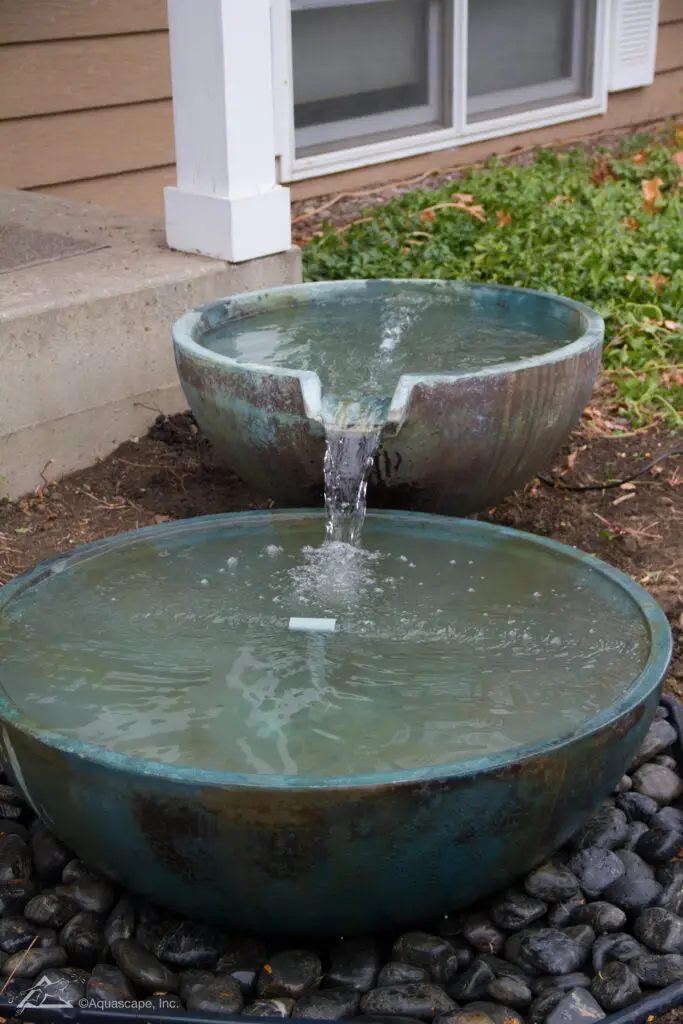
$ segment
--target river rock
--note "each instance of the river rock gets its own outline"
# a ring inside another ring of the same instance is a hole
[[[636,853],[652,864],[664,864],[681,853],[683,846],[683,835],[677,830],[665,830],[650,828],[639,839],[635,847]]]
[[[577,988],[566,994],[546,1018],[547,1024],[583,1024],[604,1018],[606,1014],[589,991],[585,989]]]
[[[678,763],[675,758],[670,755],[659,755],[653,759],[655,763],[669,768],[673,771],[677,773],[679,768]]]
[[[440,1015],[434,1019],[434,1024],[494,1024],[494,1020],[486,1014],[476,1010],[472,1010],[468,1008]],[[398,1021],[409,1020],[408,1018],[391,1017],[379,1018],[375,1016],[371,1018],[356,1018],[359,1022],[369,1020],[381,1024],[393,1024]]]
[[[397,961],[391,961],[382,967],[376,979],[376,987],[383,987],[428,981],[430,977],[429,971],[423,967],[419,967],[413,964],[408,964]]]
[[[529,931],[522,940],[520,949],[523,957],[536,969],[548,974],[565,974],[576,970],[582,965],[586,958],[586,952],[566,931],[550,928],[541,928],[535,931]]]
[[[466,1003],[482,997],[487,994],[490,985],[496,977],[493,971],[481,958],[477,958],[448,988],[449,994],[460,1003]]]
[[[0,818],[0,834],[13,834],[19,836],[24,842],[28,842],[29,838],[29,832],[20,822],[7,819]]]
[[[633,775],[634,790],[652,798],[659,804],[668,805],[677,800],[683,793],[683,783],[677,774],[666,767],[652,763],[642,765]]]
[[[524,884],[526,892],[531,896],[548,903],[560,903],[566,900],[571,900],[579,891],[579,882],[575,875],[561,862],[554,860],[549,860],[538,867],[526,877]]]
[[[487,994],[492,999],[510,1006],[516,1009],[524,1009],[530,1006],[533,1000],[533,996],[529,987],[518,978],[508,977],[497,977],[490,983]]]
[[[0,914],[4,915],[13,916],[21,913],[28,902],[32,897],[38,894],[38,885],[32,878],[0,885]]]
[[[679,953],[683,951],[683,919],[661,907],[652,907],[643,911],[635,920],[633,930],[634,936],[655,953]]]
[[[477,912],[468,916],[462,927],[462,935],[478,952],[498,954],[502,951],[506,940],[505,933],[495,926],[487,914]]]
[[[584,826],[572,837],[567,845],[572,850],[579,851],[591,848],[599,848],[611,850],[620,846],[626,837],[628,823],[625,813],[611,804],[605,804],[598,809]],[[575,870],[570,866],[570,870]]]
[[[111,952],[117,966],[136,984],[147,991],[158,992],[175,991],[177,984],[177,976],[151,953],[134,940],[130,939],[123,939],[116,942],[111,948]]]
[[[44,948],[34,947],[30,949],[25,949],[11,955],[0,968],[0,973],[5,976],[33,979],[40,973],[50,968],[63,967],[67,962],[67,953],[63,948],[56,946]]]
[[[0,803],[21,808],[25,807],[25,801],[22,793],[14,786],[7,784],[0,784]]]
[[[188,996],[186,1002],[187,1010],[191,1012],[204,1013],[233,1014],[241,1011],[244,1004],[242,993],[237,983],[229,975],[217,975],[202,985],[195,986]]]
[[[532,923],[542,917],[548,909],[548,904],[537,898],[517,890],[511,889],[492,901],[490,908],[490,915],[494,924],[502,929],[513,931],[528,927]]]
[[[40,979],[42,994],[50,1000],[57,1001],[75,1006],[85,997],[86,987],[88,976],[87,972],[67,967],[62,969],[50,968],[42,973]]]
[[[361,995],[359,990],[349,987],[340,987],[328,989],[321,989],[308,994],[296,1002],[292,1015],[297,1019],[342,1020],[351,1017],[358,1011]]]
[[[394,960],[425,968],[431,972],[442,961],[452,954],[452,949],[449,942],[445,938],[420,931],[413,931],[400,936],[394,944],[392,954]]]
[[[331,951],[329,966],[324,982],[326,987],[335,987],[350,988],[361,993],[368,991],[376,985],[379,966],[379,955],[374,941],[370,939],[359,939],[339,942]],[[424,980],[421,978],[405,980]]]
[[[217,973],[224,973],[231,974],[234,970],[246,968],[251,969],[255,968],[260,971],[267,959],[267,948],[264,941],[255,936],[233,933],[222,938],[222,953],[216,968]]]
[[[683,980],[683,956],[679,954],[649,954],[645,953],[633,959],[629,964],[631,970],[642,984],[654,988],[661,988]]]
[[[52,885],[58,883],[61,879],[63,870],[72,858],[72,853],[51,832],[35,833],[31,841],[31,847],[34,870],[36,874],[44,884]]]
[[[122,896],[111,911],[106,921],[104,931],[105,940],[109,946],[121,939],[132,939],[135,933],[136,919],[135,909],[132,899],[128,896]]]
[[[374,989],[362,996],[361,1003],[362,1014],[382,1014],[408,1016],[430,1021],[436,1016],[458,1009],[457,1005],[442,988],[432,983],[421,982],[413,984],[390,986]]]
[[[547,918],[549,926],[557,928],[563,928],[573,923],[577,920],[581,908],[585,905],[586,901],[580,891],[572,898],[550,906]]]
[[[546,991],[553,990],[559,990],[563,992],[570,991],[575,988],[588,988],[590,985],[590,978],[584,972],[572,972],[565,975],[552,975],[536,978],[532,984],[532,991],[539,995]]]
[[[527,984],[531,984],[531,977],[522,967],[507,960],[491,954],[482,954],[477,958],[485,963],[491,970],[495,977],[507,977],[518,978]]]
[[[662,754],[677,742],[677,734],[675,729],[668,721],[655,718],[634,757],[629,771],[632,773],[647,762]]]
[[[683,886],[683,861],[678,862],[673,862],[663,865],[657,866],[656,871],[656,880],[661,883],[664,888],[674,883],[678,883]]]
[[[25,841],[15,834],[0,835],[0,883],[6,883],[10,884],[29,879],[31,875],[32,867],[30,850]]]
[[[593,846],[582,849],[569,859],[568,867],[577,878],[583,891],[588,898],[595,899],[625,874],[625,868],[618,855],[611,850],[601,847]]]
[[[281,997],[279,998],[267,999],[259,1000],[245,1007],[242,1012],[242,1016],[285,1018],[290,1016],[295,1004],[294,1000],[288,997]]]
[[[76,915],[79,909],[75,903],[48,890],[47,889],[27,902],[23,915],[31,922],[38,925],[59,929],[65,925],[70,919]]]
[[[93,969],[86,986],[86,998],[101,1001],[108,1003],[126,1001],[135,999],[135,991],[130,981],[120,969],[114,966],[106,964],[97,964]]]
[[[213,980],[215,976],[212,972],[206,970],[192,969],[178,973],[178,991],[183,1002],[186,1002],[189,996],[196,988],[200,988]]]
[[[603,1009],[610,1013],[616,1012],[638,1001],[642,995],[638,979],[628,966],[618,961],[614,961],[606,965],[593,979],[591,985],[591,992]]]
[[[67,885],[84,878],[100,877],[97,872],[83,861],[77,858],[73,858],[67,862],[63,869],[61,879],[63,884]]]
[[[471,1012],[475,1012],[487,1015],[496,1024],[524,1024],[523,1018],[511,1007],[492,1002],[484,1001],[475,1001],[469,1005],[466,1009]]]
[[[56,891],[60,896],[73,902],[80,910],[100,914],[105,914],[112,908],[116,899],[116,890],[112,883],[102,877],[90,877],[86,876],[65,885],[58,886]]]
[[[634,851],[642,836],[649,831],[648,825],[641,821],[630,822],[629,826],[627,838],[622,848],[624,850]]]
[[[580,949],[584,952],[587,958],[596,939],[596,934],[592,927],[585,923],[567,927],[564,931],[564,934],[572,939]]]
[[[216,966],[220,955],[221,936],[217,930],[206,924],[189,920],[185,920],[162,938],[157,947],[157,955],[160,960],[180,970],[194,968],[212,968]]]
[[[592,951],[592,961],[595,971],[601,971],[606,963],[616,961],[628,963],[646,952],[645,948],[632,935],[625,933],[617,933],[599,937],[594,944]]]
[[[620,795],[616,799],[616,804],[625,814],[629,822],[640,821],[649,824],[652,819],[659,811],[659,804],[653,799],[641,793],[633,792]]]
[[[649,823],[650,827],[660,829],[664,831],[669,830],[683,832],[683,810],[677,807],[666,806],[659,809]]]
[[[546,1019],[552,1010],[557,1006],[564,996],[564,992],[558,988],[545,991],[535,998],[528,1011],[525,1015],[530,1024],[545,1024]]]
[[[657,901],[657,906],[663,907],[679,917],[683,916],[683,888],[680,882],[672,882],[669,886],[664,888],[660,896]]]
[[[633,783],[629,775],[625,774],[619,781],[614,789],[614,793],[619,794],[625,793],[629,792],[632,788]]]
[[[297,1000],[319,985],[322,975],[322,967],[318,956],[311,951],[294,949],[276,953],[261,970],[257,984],[257,992],[260,997],[268,998],[286,996]]]
[[[605,901],[598,901],[592,903],[588,903],[581,907],[577,916],[579,922],[587,924],[598,934],[602,934],[620,931],[626,923],[626,915],[623,910]]]
[[[604,891],[604,898],[628,913],[645,909],[656,902],[662,891],[662,885],[655,880],[653,868],[634,852],[624,850],[620,850],[617,855],[624,866],[624,874]]]
[[[60,935],[60,943],[66,950],[69,956],[69,961],[77,966],[90,968],[95,965],[102,955],[106,946],[106,940],[104,934],[104,916],[87,912],[79,912],[64,927]]]
[[[57,934],[54,930],[41,927],[31,923],[24,918],[15,916],[0,918],[0,947],[6,954],[13,954],[32,945],[39,948],[44,948],[57,945]]]

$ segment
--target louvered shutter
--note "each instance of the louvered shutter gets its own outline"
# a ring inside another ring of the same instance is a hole
[[[609,46],[610,69],[609,74],[609,91],[614,92],[651,84],[654,78],[659,12],[659,0],[612,0],[612,15]]]

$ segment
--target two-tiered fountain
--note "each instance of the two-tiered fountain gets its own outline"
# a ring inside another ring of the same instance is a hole
[[[377,281],[299,286],[231,298],[186,314],[174,327],[175,357],[186,396],[200,426],[235,472],[286,506],[328,506],[209,517],[159,526],[100,542],[39,567],[3,588],[0,626],[2,747],[6,763],[29,802],[65,843],[120,882],[173,909],[233,927],[300,934],[350,934],[431,919],[475,900],[527,871],[564,842],[619,780],[653,719],[669,654],[669,630],[661,610],[641,587],[595,559],[546,539],[435,512],[465,515],[493,503],[532,476],[563,443],[590,395],[600,359],[603,325],[596,313],[567,299],[527,291],[432,281]],[[371,505],[414,510],[364,512],[367,486]]]

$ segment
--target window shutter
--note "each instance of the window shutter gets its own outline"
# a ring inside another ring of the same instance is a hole
[[[610,52],[609,92],[624,90],[651,84],[654,79],[659,13],[659,0],[612,0],[612,17],[609,48]]]

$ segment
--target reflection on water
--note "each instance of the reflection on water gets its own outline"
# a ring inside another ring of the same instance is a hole
[[[369,518],[360,545],[323,540],[320,522],[308,519],[245,532],[234,540],[225,528],[212,527],[160,549],[141,541],[66,569],[13,600],[0,615],[0,681],[12,700],[41,724],[116,750],[164,762],[240,772],[328,775],[437,765],[507,750],[569,732],[620,695],[644,663],[648,647],[647,632],[629,599],[590,566],[562,559],[517,540],[501,539],[493,550],[463,539],[457,543]],[[292,631],[291,617],[335,619],[334,632]]]

